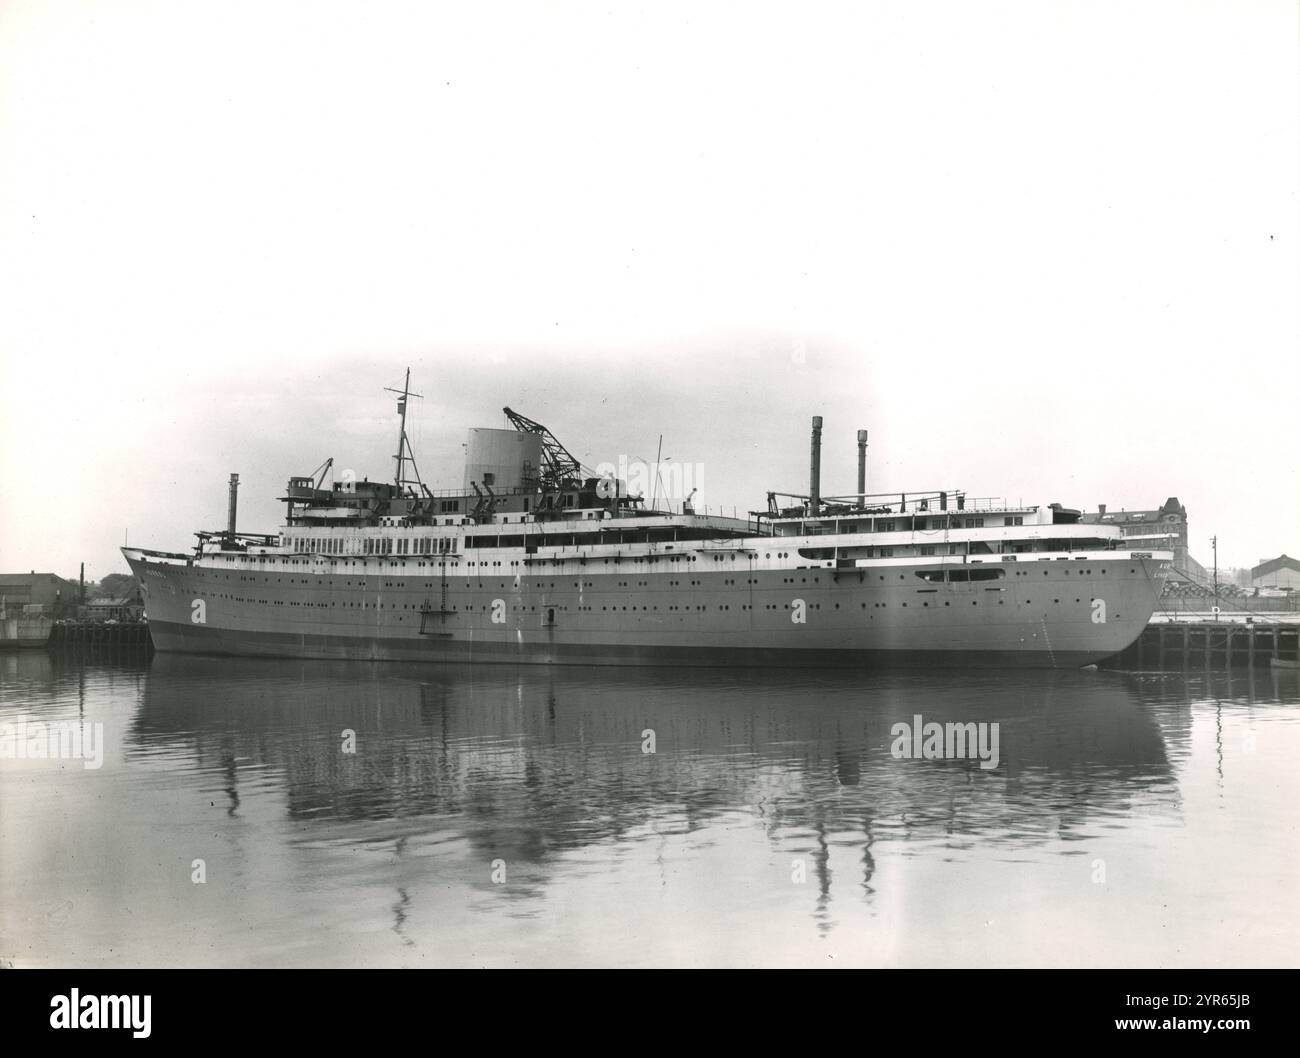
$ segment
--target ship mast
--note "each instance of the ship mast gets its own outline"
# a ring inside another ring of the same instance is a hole
[[[408,366],[405,373],[404,387],[401,391],[386,386],[385,390],[398,395],[398,409],[400,418],[398,450],[395,456],[396,464],[395,485],[399,495],[408,482],[405,476],[405,462],[409,459],[415,475],[414,483],[423,486],[405,428],[408,398],[414,397],[422,399],[422,395],[409,391],[410,370]]]

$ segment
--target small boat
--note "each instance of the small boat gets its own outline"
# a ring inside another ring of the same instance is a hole
[[[1270,666],[1276,669],[1291,670],[1300,670],[1300,660],[1287,660],[1274,657],[1270,659]]]

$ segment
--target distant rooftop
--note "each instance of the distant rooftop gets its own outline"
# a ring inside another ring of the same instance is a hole
[[[1300,571],[1300,561],[1284,554],[1277,558],[1266,561],[1252,568],[1251,573],[1252,578],[1265,576],[1282,569],[1288,569]]]
[[[40,578],[52,578],[61,582],[74,583],[52,573],[39,573],[34,570],[26,574],[16,573],[0,574],[0,586],[10,586],[27,585]]]
[[[1098,511],[1085,514],[1081,520],[1088,523],[1104,522],[1112,524],[1125,524],[1139,522],[1163,522],[1169,514],[1185,521],[1187,517],[1186,509],[1179,501],[1177,497],[1169,497],[1160,508],[1140,510],[1111,510],[1104,504]]]

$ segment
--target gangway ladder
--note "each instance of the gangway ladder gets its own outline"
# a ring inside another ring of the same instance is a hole
[[[423,636],[446,638],[452,637],[453,633],[446,629],[446,620],[448,615],[454,612],[447,607],[447,586],[446,564],[452,553],[444,552],[439,563],[441,571],[440,586],[441,594],[440,607],[434,610],[427,601],[420,611],[421,621],[419,634]]]

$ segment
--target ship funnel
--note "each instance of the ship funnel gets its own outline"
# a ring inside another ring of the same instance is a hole
[[[865,488],[866,458],[868,438],[868,431],[860,428],[857,432],[858,461],[857,466],[857,488],[859,507],[865,507]]]
[[[823,420],[821,416],[813,416],[812,422],[810,468],[809,505],[810,513],[814,515],[818,512],[820,505],[820,472],[821,438]]]
[[[233,538],[236,532],[237,500],[239,477],[238,473],[231,473],[229,481],[228,520],[228,535]]]

